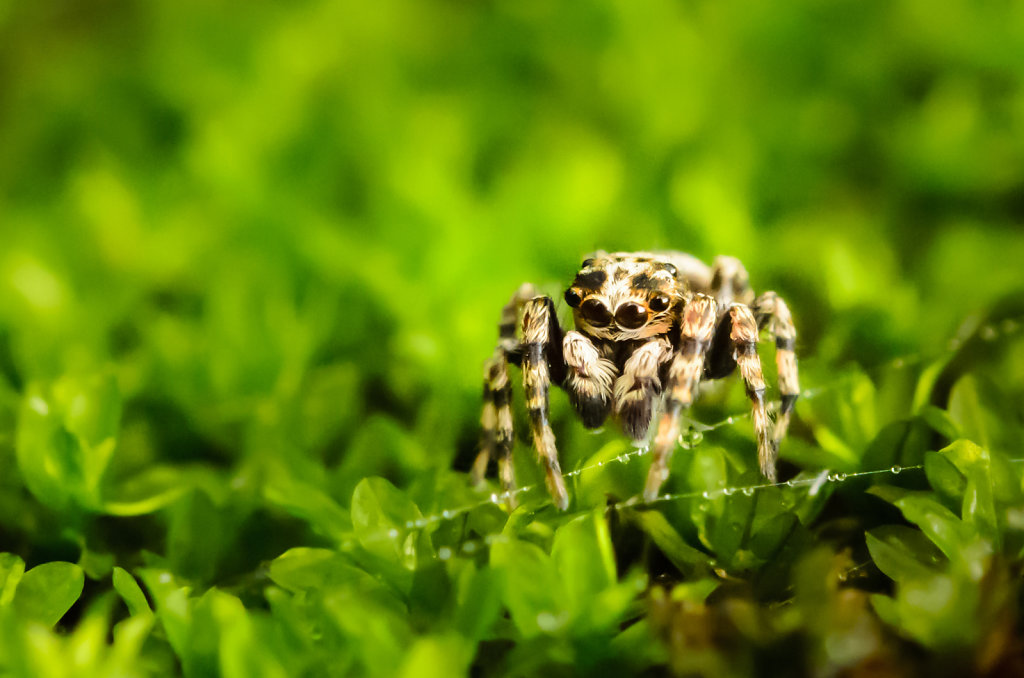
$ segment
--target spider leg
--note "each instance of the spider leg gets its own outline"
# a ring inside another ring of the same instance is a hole
[[[515,334],[517,318],[520,310],[526,301],[537,295],[533,286],[527,283],[521,286],[503,308],[499,325],[499,341],[494,353],[484,364],[483,407],[481,418],[481,436],[480,451],[474,462],[471,472],[471,478],[474,485],[482,485],[491,458],[496,456],[502,488],[509,493],[509,502],[513,503],[511,492],[516,487],[512,455],[514,437],[511,404],[511,385],[508,368],[509,363],[520,364],[522,360],[522,352]]]
[[[731,338],[734,346],[735,358],[746,387],[747,394],[752,404],[752,417],[757,441],[759,464],[762,475],[774,483],[776,479],[776,461],[778,446],[770,431],[770,421],[764,396],[765,392],[765,384],[757,351],[758,325],[749,307],[741,304],[734,304],[729,311],[732,322]]]
[[[665,338],[660,338],[648,342],[636,349],[626,361],[621,376],[615,381],[614,392],[615,409],[625,431],[634,441],[644,438],[647,433],[654,410],[655,401],[662,391],[662,386],[659,374],[661,365],[672,355],[672,344]]]
[[[724,313],[734,303],[740,303],[748,305],[754,301],[754,294],[749,284],[749,275],[742,263],[734,257],[719,256],[713,261],[710,288],[710,294],[715,297],[720,311]]]
[[[565,376],[566,366],[561,353],[562,347],[561,330],[557,323],[552,300],[548,297],[537,297],[526,302],[523,315],[522,367],[524,386],[533,437],[534,446],[545,468],[546,482],[549,492],[558,508],[565,511],[568,507],[568,497],[560,469],[554,435],[549,422],[549,388],[552,379],[561,384]]]
[[[668,370],[664,411],[661,415],[653,447],[653,457],[643,496],[649,502],[657,498],[660,488],[669,475],[669,463],[679,435],[681,411],[692,404],[703,371],[705,357],[716,328],[717,304],[712,297],[698,293],[683,309],[680,330],[679,348],[674,355]]]
[[[511,397],[512,391],[505,351],[499,346],[492,357],[486,362],[484,367],[483,410],[481,418],[481,450],[473,465],[471,476],[474,485],[481,486],[490,460],[493,455],[497,460],[501,484],[504,490],[509,491],[515,488],[515,479],[511,456],[514,439],[511,406]]]
[[[786,434],[792,412],[800,392],[797,363],[795,352],[796,331],[787,304],[774,292],[766,292],[759,296],[753,307],[760,328],[767,326],[776,344],[776,361],[781,399],[781,405],[775,427],[774,437],[777,444]]]
[[[611,407],[613,388],[616,370],[615,364],[602,356],[591,340],[580,332],[573,330],[566,333],[562,343],[562,349],[567,368],[564,386],[568,393],[571,401],[587,428],[596,428],[604,422]]]

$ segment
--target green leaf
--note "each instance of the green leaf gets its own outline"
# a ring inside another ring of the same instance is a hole
[[[58,510],[66,510],[74,506],[94,510],[102,509],[101,482],[115,447],[121,404],[116,382],[110,375],[82,379],[65,377],[48,386],[33,384],[28,388],[20,410],[16,449],[19,467],[29,488],[41,501]]]
[[[990,448],[995,441],[994,431],[1000,427],[993,414],[999,409],[993,407],[994,403],[985,403],[984,400],[991,400],[988,388],[984,393],[977,379],[972,375],[964,375],[954,386],[950,394],[949,412],[951,417],[959,426],[965,437],[983,447]]]
[[[286,469],[279,469],[266,479],[264,487],[264,497],[268,503],[306,521],[319,533],[340,544],[351,538],[352,520],[348,511],[342,507],[328,494],[315,486],[292,477]]]
[[[326,549],[298,547],[289,550],[271,562],[269,572],[270,579],[286,590],[294,592],[311,592],[321,597],[339,591],[358,591],[393,606],[397,604],[393,594],[373,575],[353,564],[346,556]]]
[[[561,576],[571,609],[578,613],[586,610],[593,598],[616,582],[616,566],[606,519],[601,509],[574,519],[558,528],[555,534],[552,550],[552,559]]]
[[[356,536],[366,550],[380,557],[401,563],[404,567],[411,570],[415,567],[418,548],[430,552],[429,540],[420,536],[424,534],[407,526],[423,516],[415,504],[389,482],[382,478],[372,477],[363,479],[357,486],[353,494],[351,514]]]
[[[956,440],[939,453],[953,463],[964,476],[974,479],[976,483],[990,485],[994,493],[994,498],[1005,503],[1017,502],[1021,497],[1020,474],[1015,465],[1009,461],[1005,454],[983,448],[969,440]]]
[[[190,662],[193,651],[190,641],[193,622],[193,604],[189,596],[189,589],[176,580],[172,573],[164,569],[146,568],[137,571],[155,604],[156,614],[171,646],[183,664]]]
[[[406,656],[399,674],[400,678],[455,678],[468,675],[470,663],[473,659],[474,649],[463,637],[453,634],[420,637],[416,640]]]
[[[991,543],[978,538],[977,534],[960,520],[947,508],[925,493],[917,493],[886,486],[875,486],[868,491],[895,505],[909,521],[919,526],[925,535],[954,563],[966,569],[971,578],[980,579],[984,571],[985,561],[992,551]]]
[[[201,602],[202,606],[209,605],[211,614],[217,625],[219,638],[218,653],[220,673],[224,678],[288,678],[290,674],[284,667],[276,651],[277,643],[270,642],[273,637],[271,632],[262,637],[261,627],[256,625],[243,604],[237,597],[212,589],[213,596],[205,596]]]
[[[153,612],[141,588],[133,576],[125,570],[115,566],[112,573],[112,582],[115,589],[124,601],[129,611],[132,616],[151,616]]]
[[[688,577],[700,576],[709,572],[715,567],[713,558],[707,554],[687,544],[679,534],[669,523],[665,516],[659,511],[653,510],[629,512],[629,517],[636,522],[662,552],[682,574]]]
[[[759,559],[766,561],[775,556],[783,546],[798,523],[797,517],[789,513],[780,513],[769,519],[750,535],[748,542],[749,549]]]
[[[946,560],[921,531],[904,526],[889,525],[876,528],[865,533],[866,544],[873,561],[882,572],[895,581],[903,581],[914,578],[921,578],[930,576],[938,571]]]
[[[940,453],[932,452],[927,452],[924,459],[925,473],[930,485],[938,492],[947,497],[960,501],[967,486],[966,478],[959,472],[956,466]]]
[[[457,579],[457,602],[454,623],[455,629],[464,636],[476,641],[481,640],[487,636],[501,612],[501,603],[500,582],[495,570],[489,568],[479,569],[470,561],[466,561],[466,565]]]
[[[149,514],[171,504],[195,486],[192,477],[177,467],[165,466],[155,466],[146,469],[134,476],[119,481],[105,493],[103,507],[104,512],[118,516],[133,516]]]
[[[75,564],[64,562],[43,563],[27,571],[18,585],[14,598],[14,607],[23,618],[38,622],[48,626],[54,626],[80,597],[84,586],[84,574],[81,568]]]
[[[948,412],[933,405],[926,405],[920,409],[919,414],[931,428],[949,440],[954,440],[960,437],[960,433],[957,425]]]
[[[964,620],[976,620],[979,594],[976,583],[947,574],[934,573],[930,575],[908,579],[901,583],[894,598],[876,595],[871,598],[877,612],[883,620],[897,627],[905,634],[929,648],[946,652],[972,646],[981,628],[970,624],[964,624]]]
[[[569,615],[563,582],[551,558],[535,545],[521,540],[509,539],[497,542],[492,546],[490,562],[493,568],[500,572],[503,579],[503,599],[515,625],[524,636],[531,637],[543,633],[557,633],[569,622]]]
[[[210,581],[213,577],[221,557],[233,544],[233,534],[227,521],[229,517],[221,508],[217,507],[203,490],[193,490],[173,505],[169,511],[170,524],[167,536],[167,556],[171,569],[180,576],[202,582]]]
[[[18,586],[25,572],[25,564],[21,557],[10,553],[0,553],[0,607],[9,605],[13,600]]]

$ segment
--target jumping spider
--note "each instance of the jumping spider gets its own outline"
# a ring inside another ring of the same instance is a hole
[[[743,265],[733,257],[717,257],[711,267],[685,253],[596,253],[585,260],[563,298],[573,310],[575,330],[562,332],[551,297],[537,295],[532,285],[524,284],[503,309],[498,347],[485,365],[481,449],[472,469],[473,480],[481,484],[491,456],[496,457],[502,485],[507,492],[516,488],[511,458],[513,437],[509,364],[521,366],[534,446],[545,468],[546,484],[555,504],[563,511],[569,506],[548,414],[548,391],[552,382],[564,388],[587,428],[599,427],[610,414],[618,419],[625,433],[635,440],[644,439],[656,411],[660,411],[644,498],[652,502],[669,473],[669,462],[679,434],[681,411],[692,404],[699,381],[726,377],[738,366],[750,399],[761,473],[774,482],[777,451],[799,392],[797,367],[794,349],[796,334],[787,305],[772,291],[755,298]],[[756,347],[760,330],[766,327],[775,340],[781,404],[773,431],[764,395],[765,384]],[[521,340],[516,337],[517,320],[521,317]]]

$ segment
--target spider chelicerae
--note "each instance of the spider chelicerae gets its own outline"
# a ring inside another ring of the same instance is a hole
[[[596,253],[585,260],[563,298],[573,310],[575,330],[562,331],[552,298],[538,295],[532,285],[524,284],[503,309],[498,347],[485,364],[481,448],[471,471],[475,483],[481,484],[491,457],[496,458],[503,488],[510,493],[516,488],[512,462],[513,426],[509,364],[521,366],[534,448],[545,468],[546,484],[556,506],[565,511],[568,501],[549,418],[549,387],[552,382],[566,390],[585,427],[598,428],[610,416],[617,418],[626,434],[637,441],[644,439],[655,415],[659,418],[652,446],[652,461],[643,495],[646,501],[654,500],[669,474],[669,463],[679,435],[681,412],[692,404],[700,381],[725,377],[738,367],[750,399],[761,474],[775,482],[777,451],[799,392],[797,364],[794,349],[796,332],[786,303],[772,291],[755,297],[742,263],[733,257],[718,256],[710,267],[691,255],[676,252],[654,253]],[[774,338],[781,404],[773,426],[765,396],[765,384],[756,347],[760,330],[766,328]]]

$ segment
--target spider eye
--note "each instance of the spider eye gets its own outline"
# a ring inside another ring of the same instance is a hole
[[[670,298],[664,294],[659,294],[653,297],[649,303],[649,308],[655,312],[660,312],[666,310],[670,304]]]
[[[595,299],[588,299],[582,303],[580,309],[585,318],[592,326],[599,327],[607,326],[611,322],[612,318],[611,313],[604,304]]]
[[[673,277],[677,276],[678,272],[678,268],[673,264],[669,263],[665,263],[663,266],[664,270],[668,271]]]
[[[572,288],[565,290],[564,299],[569,306],[576,309],[580,304],[582,299],[578,291]]]
[[[594,258],[586,258],[588,259],[584,259],[580,266],[581,270],[589,267],[594,263]]]
[[[644,325],[647,320],[648,313],[646,309],[640,304],[633,302],[627,302],[619,306],[616,312],[615,317],[616,322],[621,326],[628,329],[636,329]]]

